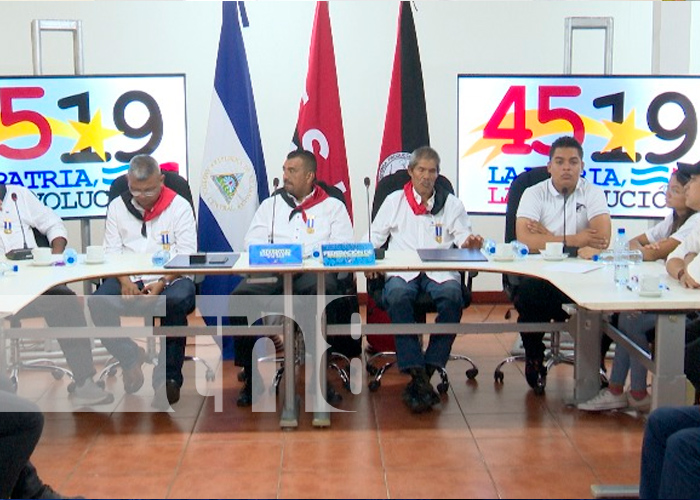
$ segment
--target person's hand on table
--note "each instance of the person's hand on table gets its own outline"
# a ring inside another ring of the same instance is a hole
[[[461,248],[480,249],[483,245],[483,237],[479,235],[470,234],[461,245]]]
[[[700,288],[700,284],[691,277],[687,272],[683,272],[679,280],[680,284],[685,288],[696,289]]]
[[[599,254],[600,252],[598,249],[590,247],[584,247],[578,249],[578,257],[584,259],[588,260],[592,260],[594,256]]]

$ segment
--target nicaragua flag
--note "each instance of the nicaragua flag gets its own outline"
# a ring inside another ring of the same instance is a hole
[[[223,10],[222,23],[211,106],[203,159],[199,206],[199,221],[198,225],[200,250],[205,252],[224,251],[244,251],[244,237],[261,200],[268,197],[267,177],[246,54],[239,21],[239,7],[244,26],[248,26],[243,2],[227,2],[222,2]],[[207,276],[200,288],[200,293],[210,295],[228,295],[239,281],[240,277],[228,276]]]
[[[397,40],[383,137],[377,174],[377,182],[387,175],[406,168],[412,152],[419,147],[429,145],[429,132],[421,63],[415,27],[410,2],[402,1],[400,7]]]

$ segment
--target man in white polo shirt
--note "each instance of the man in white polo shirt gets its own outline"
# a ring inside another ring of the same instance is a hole
[[[404,188],[390,193],[381,205],[371,226],[371,243],[378,249],[388,240],[390,250],[415,250],[421,248],[450,248],[457,245],[466,248],[480,248],[484,238],[472,233],[470,218],[460,200],[437,183],[441,158],[433,148],[425,146],[413,151],[408,166],[409,179]],[[427,292],[435,303],[438,312],[436,323],[460,323],[463,306],[462,288],[459,274],[454,271],[440,272],[388,272],[382,299],[393,324],[415,323],[414,308],[419,293]],[[397,335],[395,341],[399,369],[412,377],[403,394],[403,400],[412,412],[419,413],[427,411],[440,402],[439,396],[430,383],[430,378],[436,369],[445,367],[455,338],[455,334],[431,335],[426,351],[422,351],[418,335]]]
[[[552,177],[525,190],[518,207],[516,222],[516,238],[526,244],[532,253],[542,251],[548,242],[563,242],[566,246],[565,251],[583,258],[590,258],[609,245],[611,233],[610,213],[603,190],[582,178],[584,165],[582,147],[574,137],[565,136],[557,139],[551,146],[547,168]],[[534,278],[521,278],[513,293],[513,303],[519,314],[518,323],[548,322],[552,320],[563,321],[568,317],[562,309],[562,304],[571,301],[568,297],[546,281]],[[543,333],[521,333],[526,355],[526,378],[529,385],[539,394],[543,393],[546,382],[546,369],[544,365],[544,354]]]

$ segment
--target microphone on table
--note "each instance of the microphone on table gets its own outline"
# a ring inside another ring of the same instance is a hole
[[[370,196],[369,193],[370,181],[369,177],[364,177],[364,183],[366,190],[367,207],[368,223],[368,229],[369,241],[371,244],[371,229],[372,225]],[[375,259],[379,260],[384,259],[385,255],[385,248],[374,248],[375,255]]]
[[[12,260],[26,260],[33,259],[32,250],[28,248],[26,237],[24,230],[20,212],[17,201],[18,197],[16,193],[12,193],[11,196],[13,202],[14,202],[23,238],[23,249],[15,249],[8,251],[5,255],[7,259]]]
[[[270,232],[268,240],[270,244],[274,244],[274,227],[276,212],[276,200],[275,193],[279,185],[279,178],[275,177],[273,180],[273,190],[272,194],[273,198],[273,203],[272,216]]]

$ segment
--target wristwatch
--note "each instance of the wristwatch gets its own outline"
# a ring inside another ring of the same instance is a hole
[[[168,280],[163,276],[159,278],[158,281],[163,283],[164,287],[166,287],[166,288],[171,285],[172,281]]]

